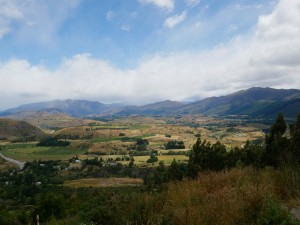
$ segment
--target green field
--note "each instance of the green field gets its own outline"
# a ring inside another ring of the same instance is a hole
[[[6,150],[2,150],[1,153],[7,157],[22,161],[46,160],[67,160],[74,156],[82,154],[86,151],[84,150],[78,150],[72,149],[65,147],[28,147],[24,148],[16,148],[12,149],[12,148]]]

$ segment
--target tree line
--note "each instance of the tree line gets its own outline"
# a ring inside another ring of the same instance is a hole
[[[228,150],[225,145],[218,141],[213,144],[206,140],[202,140],[200,135],[191,150],[189,158],[188,164],[179,163],[174,160],[170,167],[168,169],[164,164],[160,164],[158,168],[154,172],[149,174],[145,179],[145,183],[151,186],[159,185],[167,182],[170,180],[182,180],[184,176],[192,179],[196,179],[199,172],[210,171],[220,171],[241,166],[252,166],[258,169],[268,166],[276,168],[286,164],[298,166],[300,163],[300,113],[298,116],[296,122],[288,126],[285,121],[283,114],[279,113],[274,124],[270,127],[270,133],[266,134],[264,144],[258,144],[247,141],[242,148],[235,147],[235,148]]]
[[[243,148],[235,148],[227,152],[225,145],[224,145],[218,141],[214,144],[198,138],[192,149],[188,164],[188,176],[192,178],[196,178],[198,172],[209,170],[219,171],[241,165],[252,166],[259,168],[269,166],[276,168],[287,163],[295,165],[299,165],[300,161],[300,113],[296,121],[296,122],[288,126],[285,121],[283,114],[279,113],[275,122],[270,129],[270,133],[265,135],[265,144],[263,145],[254,144],[247,141]]]

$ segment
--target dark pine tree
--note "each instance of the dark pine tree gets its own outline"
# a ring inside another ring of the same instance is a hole
[[[272,125],[270,134],[266,134],[266,149],[264,157],[264,160],[267,165],[272,166],[276,168],[281,164],[279,163],[283,163],[286,157],[288,149],[289,143],[288,139],[284,136],[285,132],[286,132],[287,126],[283,116],[281,112],[277,117],[276,122]]]
[[[293,128],[291,130],[291,137],[290,148],[292,152],[293,158],[297,164],[300,164],[300,114],[299,112],[296,123],[292,126]]]

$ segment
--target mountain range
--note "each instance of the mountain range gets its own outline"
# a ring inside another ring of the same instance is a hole
[[[64,113],[76,117],[80,117],[90,115],[95,115],[100,114],[114,110],[115,109],[124,106],[120,104],[108,104],[100,103],[95,101],[79,100],[55,100],[53,101],[48,101],[28,104],[22,105],[18,107],[6,110],[0,114],[0,116],[7,116],[15,114],[22,112],[30,112],[28,111],[37,112],[62,113]]]
[[[185,103],[167,100],[167,101],[158,102],[141,106],[126,106],[119,104],[105,104],[93,101],[79,100],[59,100],[22,105],[16,108],[6,110],[0,114],[0,116],[9,116],[26,111],[36,111],[59,112],[68,114],[75,117],[85,117],[95,115],[118,115],[122,116],[139,115],[146,115],[150,116],[159,115],[163,116],[168,115],[202,114],[209,116],[229,116],[233,115],[242,116],[247,116],[253,118],[262,118],[275,117],[279,112],[283,113],[285,117],[295,118],[300,111],[300,90],[294,89],[279,89],[254,87],[246,90],[242,90],[229,95],[208,98],[190,103]]]

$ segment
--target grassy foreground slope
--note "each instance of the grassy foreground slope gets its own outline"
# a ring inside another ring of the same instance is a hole
[[[258,172],[250,168],[245,169],[234,169],[230,171],[217,173],[211,172],[200,174],[199,179],[194,181],[186,180],[182,182],[170,184],[166,193],[163,208],[164,213],[170,216],[171,221],[175,224],[274,224],[299,224],[289,214],[288,210],[284,209],[282,203],[289,200],[281,197],[283,196],[289,196],[287,184],[282,181],[284,174],[280,172],[270,169],[266,169],[260,172]]]
[[[294,178],[300,179],[300,175],[299,171],[294,173],[295,176],[286,177],[286,169],[278,170],[267,168],[260,171],[250,168],[238,168],[223,172],[212,172],[200,173],[198,180],[185,180],[181,182],[177,182],[169,183],[164,189],[148,192],[140,191],[126,187],[123,189],[90,189],[91,193],[86,189],[78,188],[66,203],[67,211],[76,212],[68,215],[64,220],[53,220],[46,223],[49,225],[86,224],[112,224],[116,225],[127,224],[141,224],[190,225],[230,225],[234,224],[245,225],[251,224],[256,225],[278,224],[295,225],[300,224],[289,212],[289,207],[299,206],[299,200],[293,200],[293,191],[299,192],[300,189],[295,187]],[[79,193],[84,192],[82,196]]]

